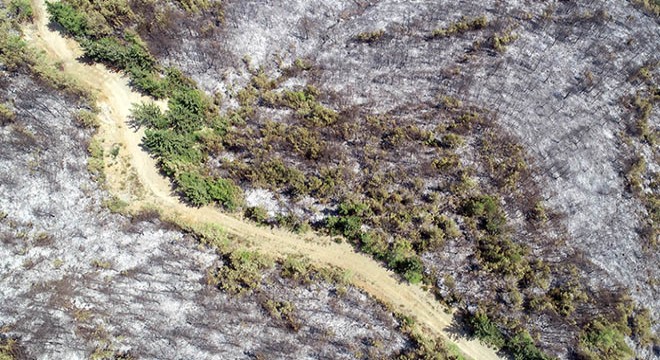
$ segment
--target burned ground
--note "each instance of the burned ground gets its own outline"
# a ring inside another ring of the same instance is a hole
[[[339,232],[355,239],[357,246],[372,253],[396,247],[399,239],[407,240],[421,256],[444,297],[468,307],[480,302],[514,318],[538,336],[543,349],[563,357],[569,356],[582,329],[599,314],[608,318],[615,293],[627,287],[635,301],[648,307],[657,320],[657,230],[645,230],[648,218],[655,218],[653,204],[630,191],[630,162],[641,155],[646,165],[642,193],[656,195],[657,144],[636,136],[626,98],[647,91],[652,106],[657,82],[658,40],[658,20],[642,2],[483,2],[479,4],[387,1],[365,2],[228,2],[223,3],[223,20],[208,12],[193,17],[173,10],[162,24],[137,28],[161,62],[181,68],[224,108],[230,125],[227,136],[205,143],[211,155],[207,168],[217,176],[233,179],[247,194],[248,205],[258,205],[271,213],[291,214],[322,227],[328,216],[338,216]],[[481,227],[488,219],[466,212],[466,204],[484,194],[500,199],[511,242],[485,240]],[[532,284],[514,270],[503,271],[487,252],[496,246],[506,254],[519,253],[532,274]],[[657,134],[658,113],[651,105],[646,116],[647,129]],[[446,218],[456,223],[462,231],[450,236]],[[644,70],[648,81],[635,80]],[[575,304],[564,303],[565,295],[575,299]],[[356,211],[356,202],[367,207]],[[363,221],[350,223],[356,215]],[[641,354],[654,350],[639,348]]]
[[[88,147],[93,131],[81,127],[76,114],[87,106],[73,98],[62,95],[24,73],[3,70],[0,74],[0,101],[12,113],[0,128],[3,151],[0,158],[0,328],[3,336],[0,345],[4,357],[5,336],[19,340],[20,348],[7,343],[8,354],[20,358],[155,358],[337,358],[389,357],[410,345],[409,339],[396,331],[398,321],[381,306],[353,288],[318,280],[307,285],[281,276],[277,267],[265,272],[257,290],[241,296],[230,295],[208,284],[207,268],[223,268],[223,259],[190,236],[159,220],[156,214],[147,213],[131,218],[109,212],[104,205],[111,200],[88,171]],[[268,311],[269,301],[288,305],[288,313],[295,321],[296,329]]]

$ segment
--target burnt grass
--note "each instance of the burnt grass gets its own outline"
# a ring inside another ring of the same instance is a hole
[[[400,323],[388,310],[351,286],[315,276],[313,283],[282,276],[281,267],[273,265],[258,274],[256,288],[239,296],[218,289],[206,280],[206,272],[227,267],[227,259],[200,245],[195,238],[158,219],[158,214],[147,212],[131,218],[111,212],[104,206],[110,198],[88,169],[88,148],[94,131],[76,120],[80,110],[91,110],[85,101],[52,88],[24,66],[9,70],[0,66],[0,102],[9,110],[0,127],[0,142],[4,145],[0,160],[0,349],[0,357],[14,359],[64,358],[69,359],[212,358],[391,358],[413,346],[413,341],[397,329]],[[101,159],[111,162],[112,154],[104,154]]]
[[[646,219],[654,212],[652,197],[634,195],[658,193],[652,182],[658,161],[648,134],[657,132],[658,117],[653,95],[646,98],[651,107],[626,99],[642,89],[651,95],[658,70],[647,65],[656,62],[660,45],[657,40],[658,20],[640,2],[490,2],[468,5],[461,2],[408,4],[396,1],[356,2],[288,2],[284,4],[229,1],[193,14],[171,7],[132,3],[139,19],[127,22],[137,31],[161,64],[179,68],[213,99],[224,124],[223,131],[197,136],[206,156],[201,165],[204,176],[228,179],[242,188],[246,200],[241,209],[256,220],[302,231],[309,227],[343,237],[403,275],[407,281],[429,283],[440,299],[471,313],[486,312],[508,338],[526,329],[545,352],[562,358],[589,357],[582,341],[585,331],[597,319],[617,325],[623,334],[645,304],[658,319],[658,255],[652,246],[657,235]],[[640,357],[658,350],[631,332]],[[640,155],[648,164],[641,176],[630,172]],[[644,113],[646,136],[640,135],[639,117],[629,113]],[[645,66],[650,73],[643,82],[634,79]]]

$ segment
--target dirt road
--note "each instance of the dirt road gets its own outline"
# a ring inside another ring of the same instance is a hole
[[[26,39],[36,47],[43,50],[52,60],[60,63],[65,72],[91,89],[97,96],[101,122],[100,136],[106,149],[120,143],[129,163],[145,191],[134,206],[156,206],[166,217],[175,217],[189,224],[217,224],[227,233],[247,240],[250,245],[262,252],[278,257],[290,254],[302,254],[316,264],[334,266],[352,273],[352,282],[375,298],[392,306],[396,311],[413,316],[425,327],[436,335],[441,335],[457,346],[468,357],[480,360],[499,359],[495,351],[476,341],[471,341],[451,333],[450,328],[453,319],[433,297],[430,293],[417,286],[413,286],[399,280],[399,277],[369,257],[358,253],[347,243],[338,244],[327,238],[313,234],[301,236],[277,229],[270,229],[237,219],[211,207],[193,208],[182,203],[172,194],[169,180],[160,175],[155,161],[139,145],[143,134],[128,127],[127,122],[132,103],[151,100],[133,91],[128,84],[128,79],[120,73],[114,72],[101,65],[87,65],[78,61],[81,52],[74,40],[64,38],[60,33],[49,29],[44,0],[35,0],[33,4],[35,15],[35,23],[25,29]],[[106,168],[110,191],[121,191],[119,185],[128,172],[114,166]]]

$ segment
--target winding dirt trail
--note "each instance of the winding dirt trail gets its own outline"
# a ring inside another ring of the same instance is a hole
[[[135,92],[130,88],[126,77],[99,64],[89,65],[77,61],[82,52],[77,43],[50,29],[44,0],[34,0],[35,23],[24,30],[25,38],[36,47],[43,50],[51,60],[59,63],[66,73],[75,78],[95,93],[100,110],[101,126],[99,134],[106,149],[119,143],[127,154],[126,158],[144,190],[142,195],[135,205],[157,207],[165,217],[173,217],[192,225],[217,224],[227,233],[248,241],[249,246],[276,257],[292,254],[301,254],[315,263],[334,266],[352,273],[352,282],[373,297],[392,306],[393,310],[416,317],[417,321],[435,335],[440,335],[457,346],[460,351],[472,359],[481,360],[499,359],[494,350],[476,341],[457,336],[450,328],[453,319],[433,297],[430,293],[420,287],[401,282],[397,276],[366,255],[356,253],[352,247],[346,243],[338,244],[325,237],[312,234],[301,236],[281,230],[260,227],[225,214],[213,207],[193,208],[182,203],[172,194],[169,180],[159,174],[155,160],[139,147],[143,133],[130,128],[127,123],[132,103],[152,100]],[[111,192],[116,191],[126,172],[115,166],[106,169]]]

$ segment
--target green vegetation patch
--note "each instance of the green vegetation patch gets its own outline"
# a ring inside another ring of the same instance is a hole
[[[33,10],[31,4],[29,0],[10,0],[8,6],[8,10],[10,15],[16,18],[20,23],[31,21],[33,18]]]
[[[250,292],[258,288],[263,278],[264,271],[273,267],[274,261],[256,252],[245,250],[236,250],[225,257],[225,265],[208,275],[211,283],[216,284],[221,290],[226,291],[232,294],[242,294]]]
[[[459,20],[455,22],[450,23],[447,27],[443,28],[438,28],[432,32],[432,38],[440,38],[449,37],[454,35],[461,34],[471,31],[482,29],[488,26],[488,20],[486,16],[483,15],[478,17],[473,18],[469,18],[464,16]]]
[[[580,350],[584,358],[598,360],[624,360],[633,358],[633,351],[625,344],[624,336],[619,329],[605,321],[599,320],[593,320],[585,329],[580,336]]]
[[[26,356],[17,339],[1,336],[0,337],[0,360],[16,360],[26,358]]]

